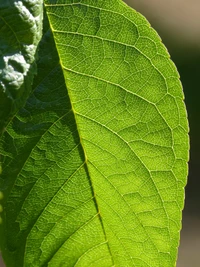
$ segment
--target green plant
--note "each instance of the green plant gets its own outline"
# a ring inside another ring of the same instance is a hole
[[[181,85],[178,74],[157,34],[149,25],[146,19],[119,0],[44,0],[44,21],[42,22],[42,0],[13,1],[0,4],[1,49],[2,53],[1,65],[0,98],[1,109],[0,118],[0,125],[2,133],[0,141],[1,169],[0,187],[4,195],[2,203],[3,208],[1,228],[1,250],[7,266],[25,267],[32,266],[74,266],[79,267],[136,266],[167,267],[174,266],[176,262],[187,172],[188,150],[188,127]],[[50,22],[50,31],[46,13]]]

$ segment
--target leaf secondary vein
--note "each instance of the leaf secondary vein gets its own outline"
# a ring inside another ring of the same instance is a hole
[[[130,206],[127,202],[124,197],[119,191],[107,177],[90,161],[89,161],[92,166],[102,175],[105,179],[114,189],[120,196],[124,201],[128,207],[131,211],[132,212],[136,215],[138,214],[133,211]],[[145,227],[137,215],[136,217],[137,219],[147,235],[150,240],[151,240],[155,247],[157,247],[156,246]],[[113,212],[117,214],[122,222],[123,222],[123,220],[115,210],[106,202],[105,201],[104,199],[99,196],[98,197],[102,199],[101,200],[113,210]],[[163,208],[166,214],[166,216],[168,220],[168,225],[167,229],[170,237],[171,239],[171,236],[169,230],[169,218],[165,208],[163,204]],[[112,231],[112,228],[110,228],[110,229],[119,241],[124,248],[122,241],[121,243],[121,238],[119,238],[117,237],[115,232]],[[154,185],[162,202],[163,203],[164,203],[155,184],[154,182]],[[130,232],[127,229],[125,230],[128,232]],[[123,227],[125,225],[122,223]],[[129,255],[131,259],[133,258]],[[152,179],[151,175],[150,176]],[[160,228],[159,226],[158,228]]]
[[[165,122],[169,129],[170,129],[172,135],[172,129],[171,127],[166,120],[158,108],[156,104],[157,103],[154,103],[133,92],[128,90],[120,85],[121,84],[117,84],[103,79],[92,75],[79,72],[76,71],[63,66],[63,69],[67,71],[68,71],[84,76],[93,78],[104,82],[115,86],[121,89],[122,90],[126,91],[128,93],[138,97],[139,98],[155,107],[157,111],[161,117]],[[167,92],[166,96],[168,94]],[[169,95],[171,96],[170,93]],[[173,142],[173,137],[172,140]],[[69,89],[69,86],[68,87]]]
[[[87,155],[82,142],[81,139],[80,131],[79,127],[77,123],[76,114],[76,112],[74,108],[70,91],[69,89],[68,93],[70,101],[72,107],[72,111],[73,111],[76,124],[78,133],[80,140],[80,141],[83,151],[85,159],[85,165],[90,178],[89,180],[91,185],[92,191],[94,197],[94,201],[97,211],[97,212],[99,215],[100,221],[105,238],[105,240],[108,240],[104,226],[103,219],[101,216],[101,215],[97,199],[96,198],[93,184],[91,175],[88,168],[87,163]],[[114,264],[114,257],[113,257],[111,249],[108,242],[107,244],[108,248],[113,264]],[[64,73],[63,63],[62,62],[62,58],[60,58],[60,55],[59,55],[61,67]],[[66,85],[67,87],[67,82],[65,79]],[[56,47],[57,47],[57,43],[55,42],[56,43]],[[51,28],[52,26],[50,22]],[[48,15],[48,12],[47,13]]]
[[[123,142],[125,143],[130,150],[137,158],[145,168],[149,174],[149,175],[151,178],[153,183],[162,203],[164,203],[164,202],[155,183],[153,179],[150,171],[146,166],[145,164],[135,152],[131,147],[127,141],[123,139],[120,135],[111,129],[95,120],[84,115],[79,113],[77,113],[77,115],[82,117],[95,123],[103,127],[114,134],[116,136]],[[169,221],[168,215],[164,206],[163,204],[163,207],[165,211],[166,216],[168,219]]]
[[[100,40],[114,43],[128,47],[134,48],[137,52],[141,54],[150,62],[153,67],[159,74],[163,79],[165,83],[166,88],[168,89],[168,85],[167,84],[166,79],[160,70],[153,64],[152,59],[157,56],[159,55],[164,57],[166,58],[168,57],[161,54],[157,53],[154,57],[150,58],[139,49],[138,50],[137,46],[128,44],[121,42],[115,40],[109,39],[95,35],[84,34],[79,32],[74,32],[66,31],[56,30],[52,28],[52,31],[56,33],[70,34],[75,35],[79,35],[88,37],[96,39],[100,39]],[[137,42],[141,37],[139,36],[135,43],[137,43]],[[176,78],[176,76],[171,76],[173,79],[173,77]],[[54,13],[51,15],[55,15]],[[57,44],[58,45],[59,45],[58,41]]]

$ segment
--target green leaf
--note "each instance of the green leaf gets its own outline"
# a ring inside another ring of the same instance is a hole
[[[178,74],[158,36],[142,16],[118,0],[90,0],[74,1],[44,1],[56,44],[56,49],[45,19],[43,39],[40,44],[38,66],[38,74],[34,81],[32,94],[25,105],[9,124],[0,141],[0,154],[2,154],[2,173],[0,181],[0,187],[4,192],[3,204],[4,208],[1,230],[1,248],[7,266],[39,267],[44,266],[56,267],[61,266],[92,267],[131,266],[170,267],[175,266],[184,197],[184,187],[186,183],[188,152],[188,128],[182,90]]]
[[[33,77],[36,71],[35,60],[36,49],[41,38],[42,30],[42,0],[29,0],[21,1],[11,0],[13,1],[5,0],[0,2],[0,83],[0,133],[14,114],[24,105],[26,100],[30,93]]]

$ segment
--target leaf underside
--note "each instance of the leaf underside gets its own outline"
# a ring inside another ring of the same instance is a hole
[[[156,33],[149,25],[145,18],[118,0],[73,0],[45,0],[45,7],[50,23],[50,31],[46,17],[44,21],[43,37],[40,43],[37,65],[38,73],[34,80],[33,91],[26,104],[10,122],[0,141],[0,149],[2,168],[0,187],[4,192],[3,206],[4,210],[1,231],[1,248],[7,266],[38,267],[42,266],[91,267],[131,266],[146,267],[170,267],[175,266],[181,221],[187,172],[188,148],[188,128],[182,90],[177,71],[170,59],[167,52]]]

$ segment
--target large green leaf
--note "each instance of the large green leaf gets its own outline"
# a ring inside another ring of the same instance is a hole
[[[61,1],[44,1],[56,44],[56,49],[46,23],[44,27],[44,35],[39,50],[38,73],[33,85],[33,92],[25,106],[12,120],[1,138],[0,149],[2,156],[2,173],[0,181],[0,187],[4,192],[4,210],[1,231],[1,246],[7,266],[23,267],[58,266],[94,267],[129,266],[171,267],[175,265],[179,236],[187,171],[188,149],[188,128],[182,90],[177,72],[158,36],[143,17],[118,0],[94,0],[74,1],[65,0]]]
[[[0,2],[0,108],[0,133],[11,118],[25,102],[30,93],[33,77],[36,71],[35,61],[35,57],[38,44],[41,38],[42,30],[42,0],[26,0],[22,1],[10,0],[4,0]]]

